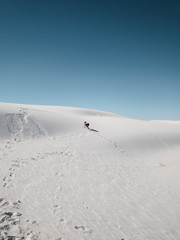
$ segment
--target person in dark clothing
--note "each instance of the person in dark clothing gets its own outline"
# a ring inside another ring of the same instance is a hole
[[[85,121],[84,124],[84,129],[85,127],[89,129],[89,125],[91,125]]]

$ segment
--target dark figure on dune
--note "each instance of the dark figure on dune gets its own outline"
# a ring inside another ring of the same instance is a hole
[[[89,125],[91,125],[85,121],[84,124],[84,129],[85,127],[89,129]]]

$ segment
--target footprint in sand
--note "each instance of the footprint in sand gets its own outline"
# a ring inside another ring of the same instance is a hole
[[[53,213],[54,214],[55,214],[62,208],[58,205],[54,205],[53,208],[54,208]]]
[[[74,228],[77,230],[81,230],[83,233],[92,234],[92,229],[88,227],[82,226],[75,226]]]
[[[88,207],[86,203],[84,202],[83,201],[83,205],[87,210],[88,208]]]
[[[39,235],[37,235],[32,231],[28,232],[26,235],[28,236],[24,239],[29,240],[38,240],[39,239],[38,236]]]

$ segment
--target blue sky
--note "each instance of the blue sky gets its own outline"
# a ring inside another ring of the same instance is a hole
[[[144,119],[165,119],[180,120],[180,13],[180,0],[75,0],[0,0],[0,101],[16,103],[44,105],[58,105],[96,109],[116,113],[133,118]]]

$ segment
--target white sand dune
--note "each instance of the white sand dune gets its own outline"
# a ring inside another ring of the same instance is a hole
[[[180,178],[179,174],[180,164],[180,121],[144,121],[126,118],[115,114],[92,110],[64,107],[40,106],[0,103],[0,235],[0,239],[52,240],[120,240],[176,240],[180,239]],[[90,130],[83,128],[83,121],[90,121]]]

